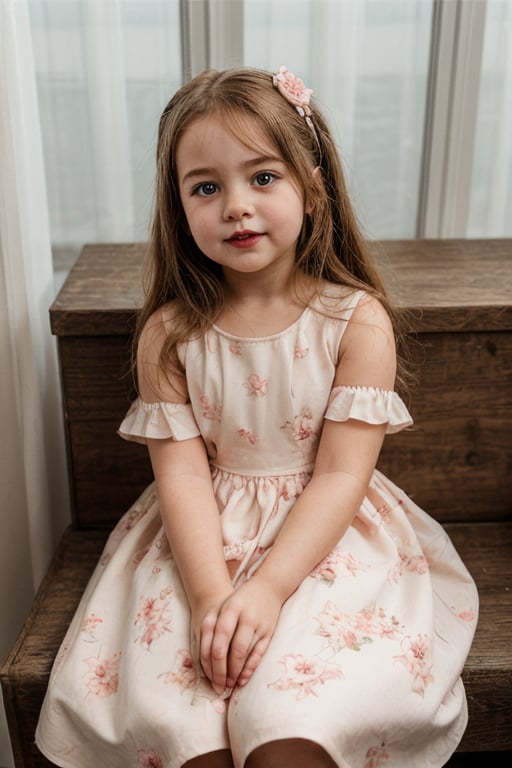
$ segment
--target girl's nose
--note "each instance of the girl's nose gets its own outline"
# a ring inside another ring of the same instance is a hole
[[[240,221],[244,216],[249,217],[253,215],[254,211],[253,206],[249,198],[249,193],[245,190],[235,189],[226,193],[224,209],[224,216],[227,221]]]

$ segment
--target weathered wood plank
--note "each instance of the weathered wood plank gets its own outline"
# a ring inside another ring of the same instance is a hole
[[[148,453],[145,447],[137,443],[125,441],[115,433],[120,422],[111,420],[106,421],[83,421],[70,424],[69,437],[73,478],[72,487],[73,492],[72,501],[74,520],[77,525],[84,528],[105,527],[112,527],[152,480],[152,473]]]
[[[418,346],[413,346],[418,381],[411,393],[411,411],[416,423],[412,429],[386,439],[379,461],[379,468],[414,498],[417,503],[442,522],[479,519],[496,520],[510,518],[512,501],[512,333],[456,333],[425,334],[420,337]]]
[[[414,240],[370,242],[370,249],[393,297],[399,305],[412,311],[412,330],[436,332],[448,330],[512,330],[512,239],[462,240]],[[55,335],[103,335],[132,333],[135,314],[142,301],[141,276],[146,244],[87,245],[50,310],[52,330]]]
[[[128,336],[66,336],[60,338],[58,342],[65,409],[69,419],[73,421],[82,421],[104,419],[121,420],[135,396],[135,389],[131,366],[131,343]]]
[[[412,239],[377,243],[372,246],[379,268],[383,273],[392,296],[398,304],[413,311],[414,318],[412,324],[415,331],[428,332],[471,330],[506,330],[512,328],[512,239],[491,239],[483,240],[459,239],[427,240]]]

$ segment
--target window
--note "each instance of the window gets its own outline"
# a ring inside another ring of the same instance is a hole
[[[351,192],[366,236],[378,239],[423,236],[510,236],[512,225],[512,152],[509,137],[512,130],[512,0],[110,0],[106,3],[89,0],[29,0],[53,243],[56,251],[86,242],[146,240],[153,196],[154,155],[158,117],[169,98],[184,80],[208,66],[223,67],[241,64],[275,70],[282,62],[301,76],[314,92],[337,137]]]

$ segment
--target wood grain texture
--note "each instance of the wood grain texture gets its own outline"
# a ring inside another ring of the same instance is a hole
[[[127,336],[95,336],[61,337],[58,342],[61,370],[61,376],[66,413],[71,421],[84,421],[102,419],[121,420],[135,396],[135,390],[131,368],[131,338]]]
[[[153,478],[147,448],[139,444],[122,440],[116,433],[119,421],[105,420],[103,421],[82,421],[71,424],[69,430],[69,439],[72,473],[72,505],[75,524],[83,528],[112,527],[127,510]]]
[[[411,326],[414,331],[477,330],[512,330],[512,239],[474,240],[411,240],[369,242],[370,251],[394,299],[399,305],[412,311]],[[50,310],[52,332],[57,335],[95,335],[121,334],[132,333],[135,315],[142,302],[142,270],[146,244],[87,245]]]
[[[394,300],[401,306],[412,311],[412,330],[424,332],[467,330],[487,330],[512,329],[512,239],[481,240],[459,239],[429,240],[411,239],[370,244],[374,259]]]
[[[386,438],[379,462],[379,468],[410,495],[417,503],[442,522],[462,520],[496,520],[510,518],[512,501],[512,332],[455,332],[422,334],[413,348],[418,381],[410,396],[410,408],[416,424],[409,430]]]

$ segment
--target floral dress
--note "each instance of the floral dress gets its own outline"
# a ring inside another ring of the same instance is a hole
[[[113,530],[56,659],[37,730],[37,745],[55,764],[72,768],[150,766],[157,768],[176,768],[199,754],[230,747],[237,768],[258,745],[277,739],[300,737],[318,742],[343,768],[440,768],[454,751],[468,722],[461,673],[474,633],[479,603],[474,583],[442,527],[376,469],[358,515],[332,552],[314,569],[284,605],[271,643],[249,684],[226,700],[218,697],[205,679],[195,677],[190,651],[189,610],[177,568],[162,527],[154,484],[149,486]],[[238,338],[214,326],[206,335],[179,348],[191,398],[189,404],[135,402],[120,427],[121,436],[142,442],[148,437],[182,440],[201,435],[207,448],[223,532],[225,559],[238,563],[234,582],[249,579],[269,550],[287,514],[310,479],[323,419],[386,423],[389,434],[412,424],[408,411],[395,393],[370,387],[333,387],[341,340],[361,295],[328,285],[324,300],[316,299],[287,330],[264,338]]]

